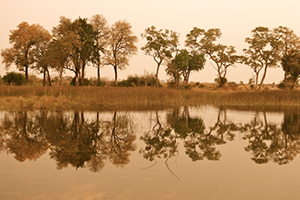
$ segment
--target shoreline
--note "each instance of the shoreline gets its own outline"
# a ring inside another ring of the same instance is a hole
[[[272,89],[257,91],[235,91],[218,89],[214,90],[200,89],[202,88],[184,90],[182,89],[144,87],[89,87],[91,86],[79,87],[66,86],[60,87],[20,86],[0,86],[0,110],[13,110],[36,109],[59,110],[72,110],[76,109],[91,110],[103,110],[128,109],[132,108],[137,109],[142,109],[153,108],[157,109],[165,107],[193,106],[209,105],[231,107],[254,107],[289,107],[300,108],[300,90],[270,90]]]

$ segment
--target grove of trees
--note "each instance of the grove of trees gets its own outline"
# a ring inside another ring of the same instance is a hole
[[[89,19],[80,17],[74,20],[64,17],[60,17],[59,24],[52,29],[51,33],[38,24],[31,25],[26,22],[20,23],[15,30],[10,31],[9,38],[10,48],[2,49],[1,54],[6,70],[13,64],[20,71],[24,72],[26,82],[28,82],[28,76],[29,70],[43,74],[43,85],[51,85],[51,73],[57,73],[61,81],[66,70],[74,72],[75,85],[84,85],[86,68],[94,66],[97,70],[97,82],[100,86],[100,68],[107,66],[112,66],[115,77],[114,85],[118,86],[118,70],[124,70],[129,64],[130,57],[136,54],[138,37],[133,33],[131,24],[124,20],[120,20],[111,25],[108,24],[104,16],[96,14]],[[215,81],[222,87],[227,81],[228,69],[239,63],[249,66],[253,71],[254,89],[261,89],[267,75],[268,69],[272,67],[282,67],[284,74],[283,83],[289,85],[293,88],[298,82],[300,75],[300,38],[290,29],[282,26],[272,29],[260,26],[253,29],[250,36],[245,39],[248,47],[243,50],[243,55],[238,55],[234,46],[217,43],[222,34],[220,29],[216,28],[206,30],[195,27],[186,35],[185,48],[179,50],[179,33],[166,29],[157,29],[154,25],[145,29],[141,36],[146,42],[141,48],[144,53],[152,57],[157,66],[154,75],[156,82],[156,87],[160,85],[158,76],[161,66],[165,66],[165,71],[170,77],[173,84],[188,83],[191,72],[198,72],[204,68],[206,61],[210,61],[217,74]]]

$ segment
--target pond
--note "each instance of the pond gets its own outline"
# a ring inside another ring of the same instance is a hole
[[[145,200],[160,199],[223,199],[299,199],[300,160],[298,155],[300,151],[300,113],[295,112],[259,110],[253,111],[244,109],[236,110],[206,106],[201,107],[183,107],[170,109],[139,111],[103,111],[99,112],[77,111],[4,111],[0,112],[0,178],[0,199],[52,200],[63,199],[102,199],[141,199]]]

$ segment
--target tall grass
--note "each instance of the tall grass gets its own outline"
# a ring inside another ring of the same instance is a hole
[[[135,107],[146,107],[153,106],[157,107],[166,106],[195,106],[205,104],[231,106],[300,106],[300,91],[284,90],[245,91],[227,92],[229,91],[182,90],[166,88],[138,87],[134,88],[112,87],[43,87],[18,86],[0,86],[0,110],[36,109],[79,109],[115,109]]]

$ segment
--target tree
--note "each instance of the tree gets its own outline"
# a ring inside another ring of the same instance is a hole
[[[69,61],[69,57],[68,48],[65,48],[64,44],[59,40],[54,39],[52,40],[51,40],[48,46],[46,53],[46,58],[45,56],[46,61],[45,61],[50,68],[58,72],[59,73],[60,81],[60,86],[62,83],[62,78],[63,72],[65,67],[68,66]]]
[[[284,81],[285,83],[289,81],[289,82],[293,83],[292,84],[291,88],[294,88],[295,84],[296,84],[300,76],[300,52],[298,51],[293,51],[289,52],[282,57],[282,65],[283,69],[285,72],[285,77]]]
[[[125,21],[117,21],[110,29],[110,34],[108,40],[108,47],[106,57],[106,64],[109,65],[113,66],[115,74],[115,86],[117,86],[117,70],[120,69],[125,69],[125,68],[129,63],[129,57],[137,53],[137,48],[135,44],[137,42],[138,38],[132,32],[130,23],[129,23]]]
[[[177,51],[177,47],[179,44],[179,39],[178,41],[179,36],[177,32],[167,30],[167,29],[163,31],[162,29],[157,30],[156,27],[152,26],[150,27],[145,29],[145,32],[140,35],[147,40],[147,43],[141,48],[145,53],[147,55],[152,56],[154,60],[157,64],[157,68],[155,76],[156,78],[156,83],[157,87],[159,84],[158,77],[159,69],[162,63],[167,59],[168,59],[172,58],[172,53],[176,52]]]
[[[227,80],[226,77],[229,67],[233,66],[239,60],[239,56],[235,55],[236,51],[234,46],[228,46],[220,44],[215,44],[216,40],[221,37],[221,33],[220,29],[210,29],[206,31],[199,28],[195,27],[187,34],[185,42],[186,46],[190,48],[192,52],[197,52],[203,54],[207,56],[215,63],[216,67],[214,67],[218,74],[219,85],[221,88],[226,81],[221,80]]]
[[[276,38],[278,40],[282,42],[281,51],[281,57],[286,59],[290,56],[294,56],[293,54],[298,51],[299,51],[300,47],[300,39],[294,32],[294,31],[286,27],[280,26],[279,27],[274,29],[274,35]],[[286,81],[288,77],[289,72],[285,70],[289,66],[284,66],[283,67],[284,63],[282,63],[282,66],[285,72],[284,79],[284,81]]]
[[[30,25],[26,22],[23,22],[18,25],[16,30],[11,30],[9,37],[9,42],[12,46],[11,48],[7,48],[1,51],[1,55],[3,58],[3,64],[4,62],[7,70],[14,63],[18,69],[25,72],[26,81],[28,81],[28,74],[29,68],[33,68],[35,63],[39,62],[42,56],[37,56],[40,52],[41,48],[39,48],[39,44],[49,41],[51,37],[50,33],[46,30],[39,24],[34,24]]]
[[[35,58],[37,61],[35,64],[35,69],[39,71],[37,72],[43,73],[43,86],[47,85],[46,84],[46,78],[50,87],[51,85],[51,81],[50,74],[48,66],[50,66],[48,62],[47,55],[48,48],[50,43],[50,37],[49,40],[45,40],[40,42],[36,45]]]
[[[177,69],[183,77],[183,81],[186,83],[188,83],[191,71],[198,71],[204,68],[205,60],[204,55],[202,54],[198,54],[195,52],[194,54],[190,53],[185,49],[182,49],[175,57],[172,61],[174,68]]]
[[[267,69],[271,67],[277,67],[277,64],[280,59],[280,53],[282,42],[275,36],[273,32],[266,27],[256,27],[252,32],[252,36],[247,38],[246,38],[245,42],[249,44],[248,48],[243,50],[245,54],[243,61],[245,64],[251,67],[255,74],[255,88],[257,88],[258,86],[260,72],[263,70],[263,73],[259,84],[259,89],[261,89],[263,83],[266,77]]]
[[[60,51],[56,51],[57,54],[54,53],[54,58],[58,58],[60,59],[56,61],[56,63],[60,63],[56,66],[61,67],[58,65],[63,64],[60,66],[75,73],[76,83],[78,86],[78,83],[80,72],[81,67],[79,62],[79,58],[80,56],[78,51],[76,50],[80,48],[79,29],[79,27],[68,18],[61,16],[60,18],[59,25],[55,27],[52,29],[54,50],[60,49],[58,50]]]
[[[60,55],[56,57],[59,58],[59,63],[65,63],[64,68],[74,72],[76,80],[76,85],[79,85],[79,79],[84,81],[85,72],[85,68],[88,62],[92,61],[92,54],[94,51],[94,46],[96,38],[96,33],[93,29],[92,25],[87,23],[87,19],[78,18],[72,22],[71,19],[66,18],[62,16],[60,19],[60,22],[58,26],[53,28],[53,34],[54,40],[53,38],[54,43],[53,43],[56,47],[63,48],[59,52],[63,51],[62,54],[62,58]],[[79,76],[81,72],[81,77]]]
[[[97,78],[98,86],[100,83],[100,67],[104,64],[103,61],[103,56],[106,50],[107,44],[108,34],[109,34],[107,22],[105,18],[101,15],[94,15],[90,21],[90,23],[93,27],[94,31],[96,32],[96,36],[95,47],[93,54],[93,63],[96,65],[97,69]]]
[[[77,49],[80,55],[81,73],[81,77],[80,82],[82,86],[85,76],[85,68],[88,62],[92,61],[92,56],[95,50],[95,42],[97,38],[96,37],[98,33],[95,31],[92,25],[88,23],[86,18],[83,19],[79,17],[74,23],[79,23],[79,28],[80,44],[79,49]]]

